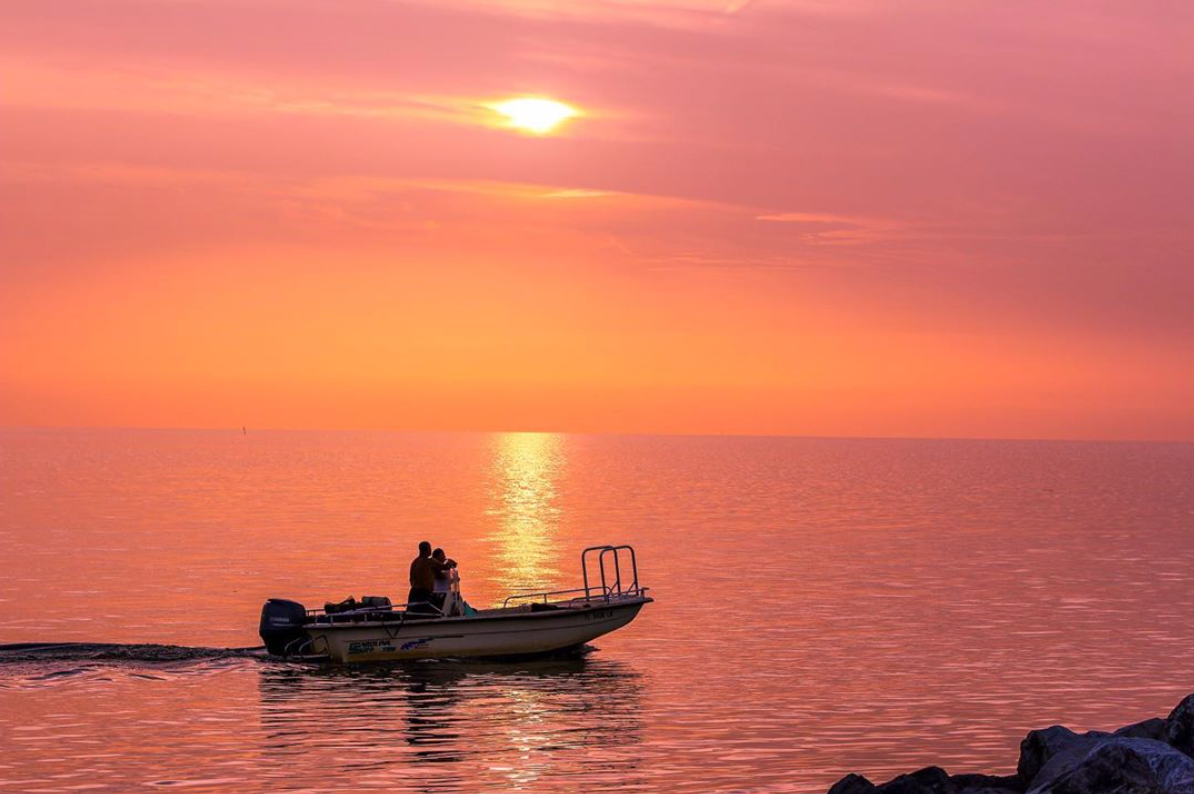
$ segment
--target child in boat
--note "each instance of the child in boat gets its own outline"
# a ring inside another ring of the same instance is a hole
[[[466,616],[477,612],[464,600],[460,593],[459,586],[460,579],[457,567],[441,568],[436,573],[432,596],[432,603],[446,616]],[[449,562],[442,548],[437,548],[433,553],[433,558],[443,563]]]
[[[446,566],[436,569],[431,602],[443,613],[448,595],[451,591],[452,576],[455,575],[455,570],[446,567],[447,560],[446,554],[442,548],[436,548],[432,554],[433,558]]]

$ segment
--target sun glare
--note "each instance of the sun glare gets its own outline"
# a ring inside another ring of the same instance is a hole
[[[525,97],[505,101],[489,106],[495,111],[505,117],[509,126],[541,135],[549,133],[566,120],[579,115],[576,109],[564,103],[542,98]]]

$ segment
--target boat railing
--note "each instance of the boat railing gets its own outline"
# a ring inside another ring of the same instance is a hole
[[[504,599],[501,609],[511,608],[511,602],[526,601],[533,603],[552,603],[569,607],[574,607],[599,602],[608,603],[624,598],[644,597],[649,588],[624,588],[619,592],[594,587],[582,588],[565,590],[521,593],[511,595]],[[574,594],[571,598],[558,598]]]
[[[641,589],[639,585],[636,554],[632,546],[624,544],[620,545],[604,545],[588,547],[582,551],[581,557],[583,581],[586,591],[590,588],[589,562],[591,554],[596,556],[597,572],[600,576],[602,588],[614,595],[624,595],[627,591],[636,592]],[[624,585],[621,554],[625,552],[629,557],[630,569],[628,573],[631,580]],[[607,561],[612,557],[612,565],[607,572]]]
[[[327,612],[325,608],[305,609],[308,622],[325,622],[330,623],[359,621],[373,618],[397,620],[414,619],[426,619],[444,616],[442,610],[430,602],[411,602],[403,604],[365,607],[341,611]],[[419,610],[411,612],[411,607],[418,606]]]
[[[643,587],[628,587],[617,591],[608,591],[598,599],[594,599],[590,595],[578,596],[565,602],[560,602],[566,607],[586,606],[596,601],[603,601],[607,603],[612,603],[622,599],[645,597],[649,588]]]
[[[566,590],[519,593],[508,596],[503,602],[502,608],[508,608],[512,601],[525,600],[533,600],[537,602],[548,603],[550,598],[574,594],[585,594],[581,596],[575,596],[568,601],[581,600],[592,600],[592,594],[593,588],[574,588]],[[600,592],[596,597],[600,599],[606,599],[608,592]]]
[[[548,604],[550,598],[575,594],[571,599],[556,599],[570,606],[599,600],[607,602],[622,598],[644,597],[648,589],[639,585],[636,556],[633,547],[624,544],[595,546],[584,549],[581,555],[582,574],[584,587],[567,590],[521,593],[508,596],[503,603],[502,608],[508,608],[513,601],[533,599]],[[622,563],[623,555],[629,558],[629,568],[624,582]],[[589,566],[590,562],[594,562],[596,567],[591,584]],[[599,574],[600,586],[595,582]]]

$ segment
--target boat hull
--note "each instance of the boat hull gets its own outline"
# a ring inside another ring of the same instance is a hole
[[[341,663],[375,662],[443,658],[485,658],[536,655],[577,646],[624,626],[633,620],[649,598],[635,598],[613,603],[546,611],[496,610],[492,613],[469,617],[399,622],[365,622],[353,624],[309,625],[306,630],[311,641],[311,651]]]

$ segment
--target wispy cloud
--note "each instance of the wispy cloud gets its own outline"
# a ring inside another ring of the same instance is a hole
[[[880,242],[906,236],[910,228],[906,223],[889,219],[806,212],[782,212],[756,216],[756,220],[775,223],[792,224],[801,230],[803,241],[810,244],[831,245],[859,245]]]

